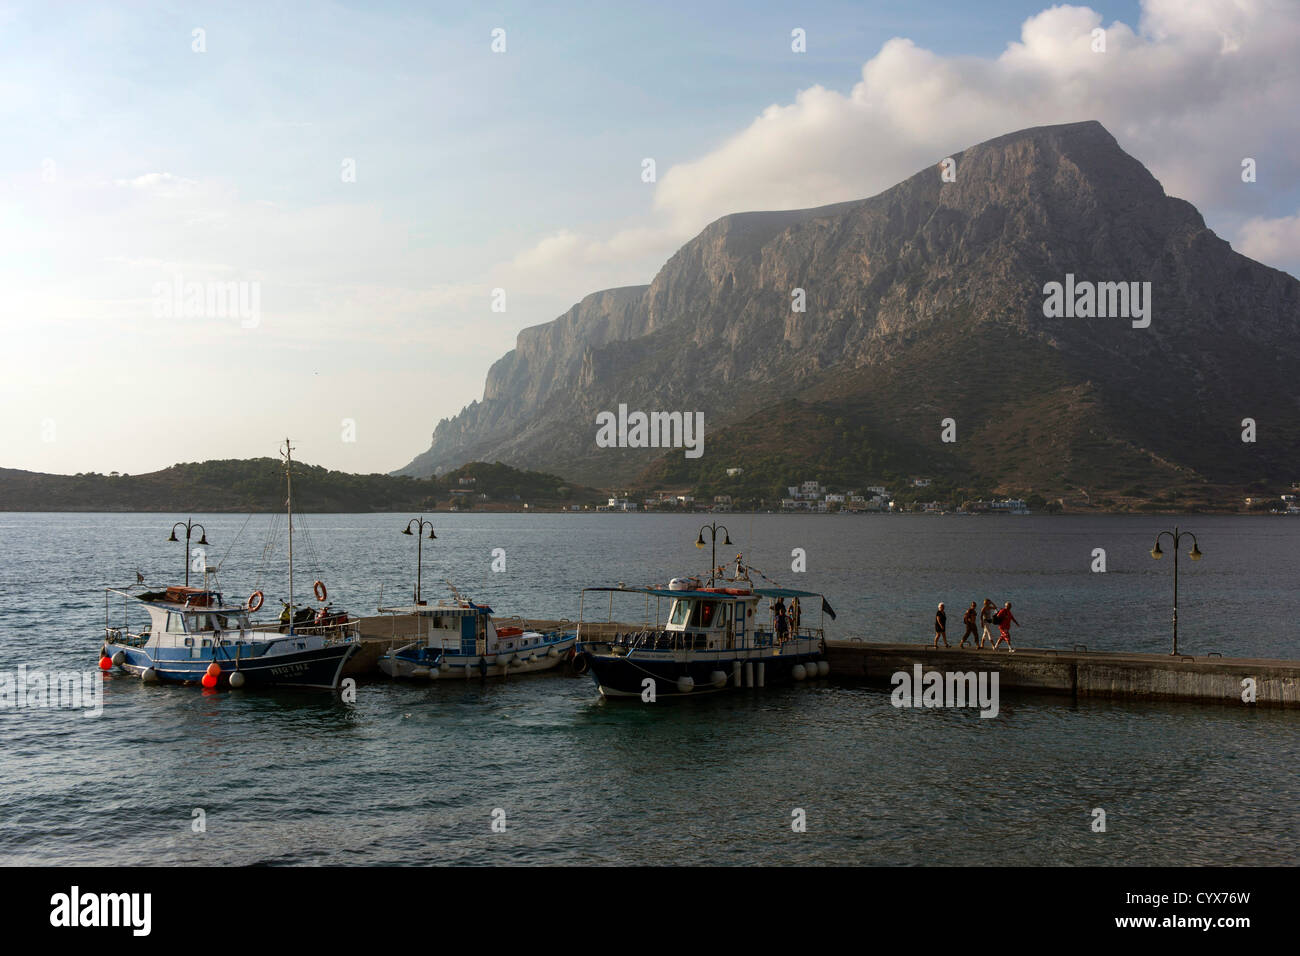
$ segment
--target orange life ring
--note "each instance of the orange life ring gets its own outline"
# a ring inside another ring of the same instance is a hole
[[[314,582],[314,592],[318,601],[324,602],[327,598],[327,590],[325,585],[322,581],[318,580]]]
[[[255,612],[260,609],[263,604],[264,597],[262,591],[256,589],[250,596],[247,602],[247,607],[250,612]]]

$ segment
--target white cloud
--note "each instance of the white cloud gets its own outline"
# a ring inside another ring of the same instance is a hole
[[[1243,254],[1259,261],[1270,264],[1300,276],[1300,213],[1278,218],[1253,217],[1242,224],[1234,247]]]
[[[1300,171],[1300,114],[1293,103],[1300,81],[1300,3],[1277,0],[1146,0],[1137,30],[1084,7],[1054,6],[1024,21],[1020,36],[995,59],[941,56],[900,37],[890,40],[862,67],[861,79],[846,94],[817,85],[799,92],[791,103],[772,106],[710,153],[667,169],[656,186],[654,222],[637,230],[616,232],[607,238],[560,232],[516,257],[518,266],[570,268],[599,265],[603,271],[653,250],[660,262],[713,219],[738,211],[802,208],[871,196],[964,147],[1021,128],[1094,119],[1102,121],[1125,149],[1147,165],[1170,193],[1193,202],[1222,231],[1246,218],[1236,205],[1241,198],[1240,161],[1248,155],[1269,168],[1272,183],[1295,182]],[[1093,52],[1092,30],[1105,26],[1106,52]]]
[[[121,179],[115,180],[115,184],[119,186],[140,189],[155,189],[159,187],[180,187],[197,185],[196,181],[165,172],[144,174],[130,179]]]

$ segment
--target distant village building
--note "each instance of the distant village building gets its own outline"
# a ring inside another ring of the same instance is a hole
[[[735,477],[743,473],[744,469],[740,467],[734,467],[726,469],[726,473],[728,477]]]
[[[933,480],[926,478],[912,478],[912,486],[920,488],[930,486]]]
[[[1023,499],[1002,499],[1000,500],[976,500],[965,503],[964,510],[973,513],[995,513],[1028,514],[1029,510]]]

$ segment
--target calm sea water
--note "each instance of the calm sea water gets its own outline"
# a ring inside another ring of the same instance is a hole
[[[1105,864],[1296,863],[1300,824],[1300,714],[1233,707],[1107,703],[1005,695],[999,717],[981,720],[976,711],[895,710],[886,691],[833,683],[648,706],[601,703],[590,680],[543,674],[495,683],[361,684],[355,705],[310,693],[215,693],[106,678],[103,716],[92,720],[75,711],[0,710],[0,861],[7,863],[342,863]],[[828,637],[926,641],[936,601],[959,612],[973,598],[1013,602],[1023,645],[1167,651],[1172,583],[1171,556],[1157,563],[1147,553],[1164,517],[724,516],[731,537],[752,565],[782,583],[825,592],[838,614]],[[659,583],[708,564],[693,546],[700,518],[642,515],[436,515],[437,541],[425,541],[424,597],[437,597],[443,577],[504,613],[575,618],[582,585]],[[0,668],[94,669],[105,613],[99,585],[130,583],[137,568],[154,584],[181,579],[182,545],[165,542],[174,515],[0,515]],[[1187,653],[1300,658],[1300,521],[1284,518],[1187,518],[1206,559],[1180,562],[1180,643]],[[336,603],[362,615],[409,597],[415,562],[415,539],[399,535],[407,515],[308,515],[319,568],[299,536],[299,588],[322,577]],[[269,516],[201,515],[226,594],[284,594],[283,549],[259,576]],[[1107,811],[1107,833],[1092,832],[1093,808]],[[806,551],[807,572],[790,571],[794,548]],[[1106,550],[1106,574],[1090,571],[1097,547]],[[791,831],[794,809],[806,812],[807,831]],[[505,549],[506,571],[490,570],[495,548]],[[203,810],[207,832],[193,833],[194,811]],[[496,810],[504,811],[505,833],[490,828]]]

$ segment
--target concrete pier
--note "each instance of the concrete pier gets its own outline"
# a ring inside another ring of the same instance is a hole
[[[961,649],[933,648],[927,645],[847,641],[826,641],[832,678],[890,685],[893,674],[921,664],[924,671],[998,671],[1000,688],[1092,698],[1210,702],[1239,706],[1300,707],[1300,661],[1088,651],[1016,647],[1016,652]],[[1252,680],[1255,702],[1249,704],[1242,699]]]

